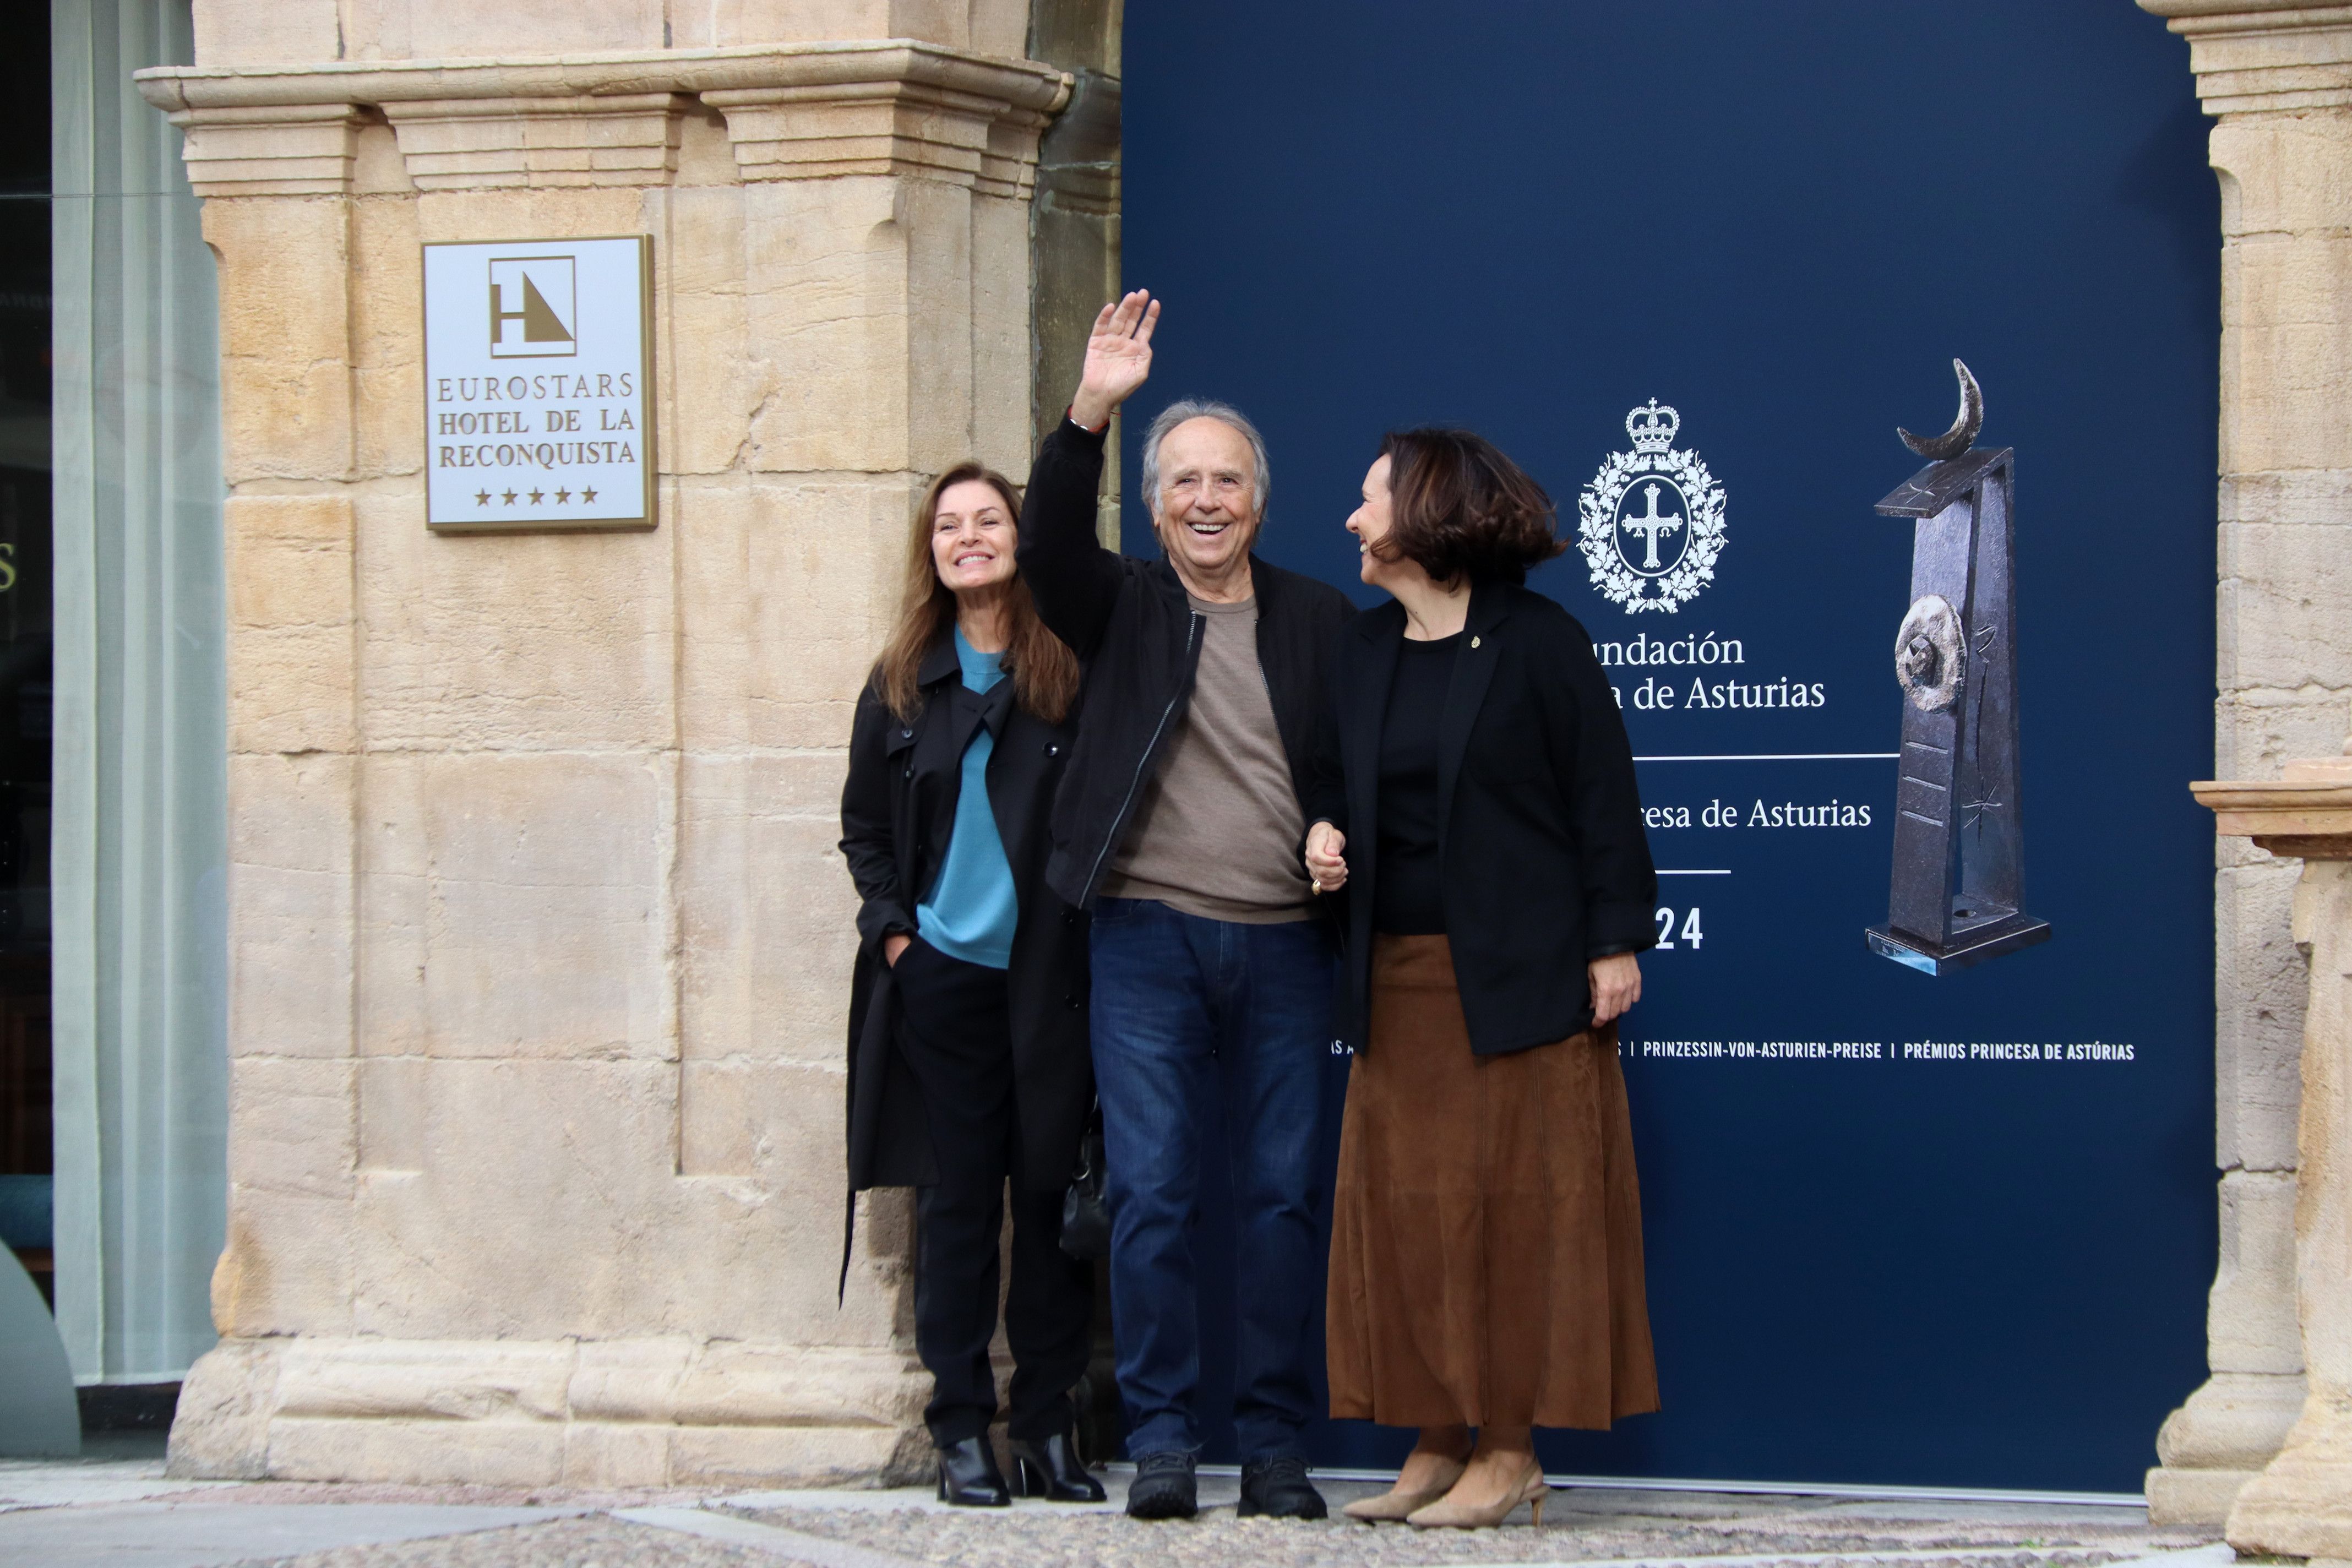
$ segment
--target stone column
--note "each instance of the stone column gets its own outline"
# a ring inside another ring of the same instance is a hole
[[[2215,119],[2209,149],[2223,195],[2216,768],[2225,777],[2275,780],[2286,758],[2326,753],[2346,729],[2352,663],[2352,428],[2340,416],[2340,390],[2352,375],[2352,5],[2294,0],[2139,0],[2188,38],[2203,106]],[[2222,839],[2216,873],[2216,1073],[2221,1252],[2208,1317],[2210,1380],[2164,1424],[2147,1490],[2157,1522],[2220,1524],[2240,1488],[2274,1456],[2305,1399],[2294,1291],[2297,1075],[2305,1018],[2305,964],[2288,935],[2296,870],[2240,838]]]
[[[2294,1261],[2302,1350],[2309,1385],[2307,1396],[2276,1458],[2238,1491],[2227,1518],[2227,1538],[2242,1553],[2339,1560],[2352,1558],[2352,740],[2339,758],[2286,764],[2284,780],[2194,785],[2200,801],[2215,810],[2223,837],[2247,837],[2267,852],[2305,861],[2294,900],[2293,936],[2311,960],[2302,1067],[2298,1189],[2294,1217]]]
[[[968,454],[1021,474],[1030,448],[1029,202],[1039,132],[1070,91],[1064,72],[1026,60],[1024,0],[812,0],[709,7],[697,26],[644,5],[417,6],[396,0],[196,0],[198,64],[142,73],[142,90],[178,123],[220,271],[231,628],[231,1215],[213,1294],[222,1342],[188,1376],[171,1451],[174,1475],[595,1485],[868,1480],[920,1463],[923,1376],[910,1353],[902,1206],[871,1205],[842,1307],[834,1299],[843,1226],[843,1028],[854,898],[833,843],[850,706],[896,601],[910,504],[932,472]],[[419,244],[640,232],[654,239],[659,526],[649,533],[436,537],[424,528]]]

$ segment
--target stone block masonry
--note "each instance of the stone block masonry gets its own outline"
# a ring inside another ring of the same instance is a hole
[[[381,0],[197,0],[198,63],[142,73],[141,90],[178,125],[220,274],[231,634],[231,1215],[213,1295],[222,1342],[188,1376],[170,1460],[176,1475],[592,1487],[868,1482],[919,1465],[925,1380],[910,1351],[904,1205],[885,1195],[865,1217],[844,1305],[833,1289],[842,1227],[842,1033],[854,904],[833,843],[849,710],[893,605],[908,508],[932,471],[970,455],[1019,475],[1031,447],[1030,217],[1039,135],[1073,90],[1062,69],[1024,59],[1030,7],[1013,0],[771,0],[680,23],[648,6],[418,6]],[[419,247],[426,242],[638,234],[653,237],[658,527],[646,533],[436,536],[425,530]]]

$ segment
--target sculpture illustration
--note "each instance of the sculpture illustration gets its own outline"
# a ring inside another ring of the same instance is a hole
[[[1931,463],[1876,505],[1878,514],[1916,519],[1909,608],[1897,632],[1894,655],[1897,679],[1904,694],[1889,919],[1864,932],[1872,952],[1936,975],[2045,941],[2051,927],[2022,910],[2013,548],[2013,452],[1975,447],[1984,414],[1981,392],[1966,364],[1955,359],[1961,408],[1950,429],[1931,438],[1897,428],[1904,444]]]

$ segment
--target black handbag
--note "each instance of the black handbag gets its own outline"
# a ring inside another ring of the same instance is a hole
[[[1094,1261],[1108,1258],[1110,1248],[1111,1225],[1105,1194],[1105,1140],[1100,1110],[1097,1103],[1080,1139],[1078,1169],[1066,1193],[1064,1203],[1059,1244],[1065,1253],[1078,1260]]]

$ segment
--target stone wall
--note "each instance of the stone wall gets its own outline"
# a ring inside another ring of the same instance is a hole
[[[198,64],[142,74],[142,91],[178,123],[220,271],[231,624],[231,1237],[214,1281],[221,1345],[190,1373],[172,1447],[174,1474],[583,1484],[869,1479],[916,1460],[926,1383],[909,1351],[903,1205],[870,1205],[841,1306],[843,1015],[854,902],[833,843],[850,706],[895,602],[910,505],[932,471],[969,454],[1021,475],[1031,442],[1030,206],[1038,135],[1071,91],[1062,70],[1029,60],[1026,0],[735,0],[710,7],[537,0],[479,8],[425,0],[196,0]],[[424,528],[419,246],[427,241],[637,233],[654,236],[659,526],[648,533],[441,537]]]
[[[2335,754],[2352,719],[2352,425],[2344,418],[2344,388],[2352,383],[2352,6],[2293,0],[2139,0],[2189,38],[2223,200],[2216,778],[2276,779],[2285,760]],[[2307,970],[2289,929],[2298,862],[2277,859],[2242,838],[2222,838],[2218,850],[2216,1077],[2221,1254],[2208,1319],[2210,1381],[2165,1424],[2148,1496],[2158,1520],[2220,1523],[2238,1489],[2277,1451],[2303,1403],[2303,1363],[2295,1313],[2294,1232],[2298,1089]]]

